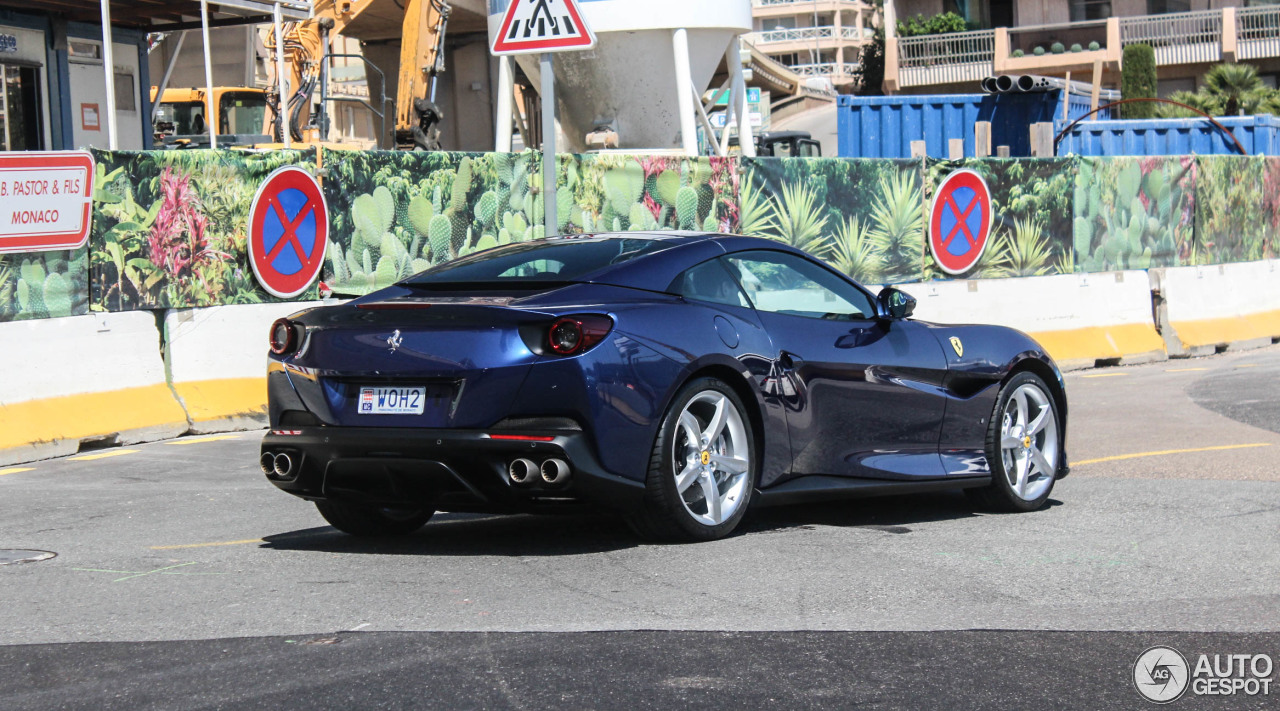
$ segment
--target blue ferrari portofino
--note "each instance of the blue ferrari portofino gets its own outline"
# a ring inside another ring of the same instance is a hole
[[[631,233],[562,237],[507,245],[451,261],[349,303],[306,310],[272,325],[268,371],[270,428],[261,445],[261,469],[278,488],[313,502],[331,525],[353,535],[400,535],[419,529],[436,511],[557,512],[592,507],[614,511],[647,538],[706,541],[730,534],[752,506],[939,489],[965,489],[980,506],[1003,511],[1031,511],[1044,505],[1056,480],[1067,473],[1065,446],[1067,402],[1061,373],[1042,348],[1021,331],[990,325],[938,325],[910,319],[916,300],[894,287],[875,294],[803,252],[766,239],[714,234]]]

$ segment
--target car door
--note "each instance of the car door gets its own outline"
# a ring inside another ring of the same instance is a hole
[[[760,250],[730,254],[723,258],[742,285],[776,349],[775,364],[781,390],[788,404],[787,420],[792,448],[794,473],[908,480],[946,476],[937,451],[946,403],[942,386],[948,365],[937,339],[924,327],[906,320],[879,318],[874,297],[830,269],[794,253]]]

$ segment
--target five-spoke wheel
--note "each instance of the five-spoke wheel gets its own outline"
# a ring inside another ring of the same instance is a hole
[[[1010,379],[1001,390],[989,429],[987,455],[992,471],[992,483],[988,488],[969,490],[978,501],[991,508],[1007,511],[1029,511],[1040,507],[1048,497],[1056,479],[1061,454],[1058,406],[1050,390],[1038,376],[1023,371]]]
[[[709,540],[721,537],[732,531],[745,512],[755,484],[754,442],[744,406],[734,391],[723,382],[712,378],[701,378],[688,384],[675,400],[664,421],[656,440],[647,480],[645,506],[633,521],[634,528],[651,537],[693,540]]]

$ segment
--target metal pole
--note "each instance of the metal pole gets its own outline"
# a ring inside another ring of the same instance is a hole
[[[545,235],[549,237],[558,234],[556,191],[556,138],[553,53],[542,53],[540,62],[541,78],[543,156],[543,186],[545,229]]]
[[[289,100],[286,92],[287,86],[285,74],[285,60],[281,10],[279,2],[273,4],[273,25],[276,45],[277,81],[279,96],[279,109],[278,118],[280,122],[283,143],[285,149],[291,148],[291,128],[289,124]]]
[[[151,115],[151,121],[154,123],[174,68],[187,34],[185,30],[178,33],[178,36],[171,57],[167,65],[159,85],[156,96],[152,106]]]
[[[211,67],[212,63],[208,19],[208,0],[201,0],[201,17],[206,93],[206,103],[205,118],[209,136],[211,149],[217,149],[217,121],[215,116],[213,84]]]
[[[693,105],[693,94],[696,90],[692,84],[687,30],[680,28],[672,31],[676,86],[682,136],[682,146],[685,153],[690,156],[698,156],[696,127]]]
[[[106,122],[108,134],[108,142],[109,150],[118,150],[118,139],[116,121],[115,89],[113,51],[111,24],[111,16],[109,0],[100,0],[101,15],[103,24],[102,32],[103,40],[103,57],[106,93]]]
[[[756,154],[752,127],[749,112],[749,105],[741,55],[739,39],[735,37],[730,43],[727,59],[732,80],[732,87],[730,100],[734,105],[738,127],[739,144],[742,156],[754,158]]]
[[[498,61],[498,91],[496,111],[496,121],[495,152],[511,152],[513,128],[512,121],[513,88],[513,80],[512,59],[508,56],[499,56]]]
[[[329,80],[331,46],[330,29],[321,25],[321,49],[322,57],[320,69],[320,104],[316,123],[319,129],[319,141],[329,141],[329,109],[327,88]]]

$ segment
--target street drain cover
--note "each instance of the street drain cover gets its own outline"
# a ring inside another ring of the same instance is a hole
[[[0,549],[0,566],[17,563],[32,562],[36,562],[54,558],[58,554],[48,551],[32,550]]]

